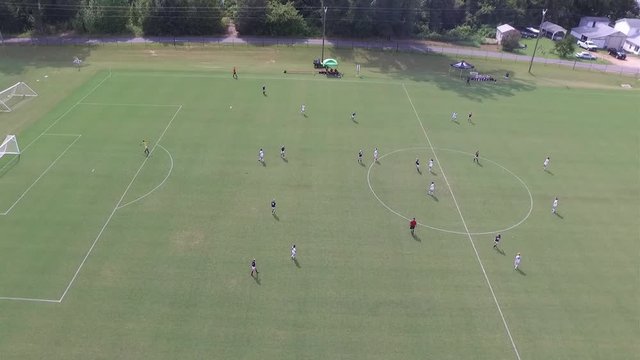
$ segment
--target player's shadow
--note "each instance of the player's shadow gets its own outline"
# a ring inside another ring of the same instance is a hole
[[[257,285],[261,285],[261,281],[258,275],[254,276],[252,276],[252,277],[256,283]]]
[[[556,216],[561,219],[564,219],[564,216],[563,216],[557,212],[556,211],[555,216]]]
[[[365,167],[366,165],[365,166],[364,162],[359,162],[360,166]]]
[[[302,117],[308,118],[308,115],[305,113],[301,114],[304,116]]]
[[[500,253],[501,255],[505,256],[505,254],[504,250],[503,250],[498,247],[493,248],[497,251],[496,252]]]
[[[544,171],[549,174],[553,176],[554,176],[554,173],[547,169],[544,170]]]
[[[474,123],[476,122],[471,121],[468,121],[469,124],[473,126],[477,125]]]
[[[439,202],[439,201],[438,197],[433,194],[430,194],[432,195],[428,195],[432,198],[437,202]]]
[[[360,124],[359,123],[356,119],[352,119],[352,122],[356,124]]]
[[[483,167],[482,162],[481,164],[478,160],[478,162],[476,162],[476,165],[480,167]]]
[[[266,161],[262,161],[264,162],[261,162],[261,164],[264,168],[265,167],[267,166]]]
[[[521,275],[526,276],[527,276],[526,272],[525,272],[519,268],[515,270]]]
[[[381,163],[377,160],[375,160],[375,164],[377,165],[381,165]]]
[[[280,220],[279,216],[275,213],[272,213],[273,218],[277,221],[281,221]]]
[[[414,234],[416,233],[412,234],[412,238],[416,241],[418,242],[422,242],[421,238],[416,234]]]
[[[282,160],[286,163],[290,162],[289,161],[286,157],[282,157]]]
[[[460,125],[460,123],[461,122],[457,121],[453,120],[455,121],[451,121],[457,125]]]
[[[438,177],[437,176],[439,175],[437,173],[430,171],[430,175]]]
[[[301,268],[301,266],[298,260],[299,259],[293,259],[293,261],[297,268]]]

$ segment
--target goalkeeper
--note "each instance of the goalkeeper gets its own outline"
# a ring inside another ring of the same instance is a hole
[[[150,153],[147,140],[142,140],[142,144],[144,148],[144,153],[146,157],[148,157]]]

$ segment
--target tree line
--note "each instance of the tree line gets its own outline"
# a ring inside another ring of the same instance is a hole
[[[88,34],[129,34],[153,36],[212,35],[225,33],[229,23],[234,23],[240,35],[297,36],[318,36],[322,34],[324,17],[327,36],[353,37],[404,38],[410,37],[429,38],[449,40],[478,38],[495,34],[495,26],[504,23],[520,26],[536,26],[541,22],[541,9],[548,9],[546,19],[568,28],[574,27],[581,16],[608,16],[612,21],[624,17],[639,17],[638,3],[634,0],[368,0],[0,0],[0,31],[4,33],[23,33],[29,31],[39,34],[69,31]]]

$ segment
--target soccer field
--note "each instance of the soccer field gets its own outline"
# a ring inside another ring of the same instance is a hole
[[[363,78],[334,79],[257,67],[232,80],[232,61],[212,70],[150,64],[148,68],[120,66],[112,61],[91,73],[62,68],[44,80],[35,69],[25,75],[40,96],[22,102],[13,113],[0,115],[5,133],[16,132],[22,155],[0,158],[0,358],[5,359],[193,359],[628,359],[637,357],[639,330],[638,206],[639,198],[638,91],[556,86],[515,79],[510,83],[467,85],[443,72],[426,81],[413,75],[385,74],[382,67],[367,66]],[[278,58],[287,66],[301,67],[300,50]],[[414,238],[409,233],[408,220],[415,216],[419,224]],[[55,82],[69,82],[55,102]],[[259,277],[249,276],[251,259],[256,258]],[[522,253],[520,271],[513,270],[514,255]],[[498,251],[492,247],[496,233],[503,234]],[[558,215],[551,214],[552,200],[559,197]],[[299,250],[296,263],[289,258],[292,244]],[[149,141],[150,157],[144,156],[142,140]],[[258,163],[258,149],[265,150],[265,164]],[[548,172],[541,166],[547,155],[552,158]],[[431,181],[437,186],[433,197],[426,194]],[[403,54],[396,61],[422,61]],[[379,148],[380,162],[373,162],[373,148]],[[357,163],[358,150],[364,150],[364,164]],[[277,202],[276,215],[271,215],[271,199]],[[282,145],[287,147],[286,159],[279,158]],[[427,170],[428,159],[434,159],[433,173]],[[416,172],[415,159],[420,158],[422,172]],[[479,165],[472,161],[475,151],[480,153]],[[24,120],[20,112],[37,118]]]

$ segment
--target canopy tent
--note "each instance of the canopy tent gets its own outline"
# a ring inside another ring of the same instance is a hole
[[[333,59],[325,59],[322,63],[323,66],[327,68],[337,68],[338,64],[337,60]]]
[[[456,63],[450,64],[450,68],[449,70],[451,73],[452,69],[456,70],[459,70],[459,75],[461,78],[463,70],[464,71],[468,71],[475,68],[475,66],[463,60],[460,61]]]

